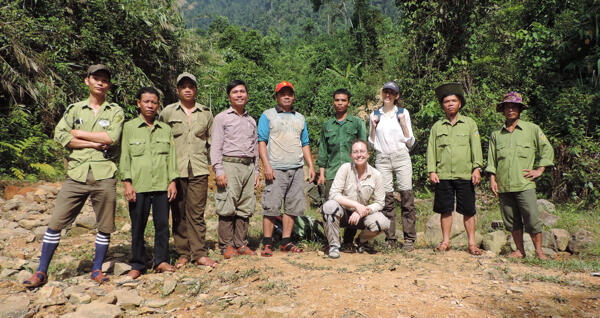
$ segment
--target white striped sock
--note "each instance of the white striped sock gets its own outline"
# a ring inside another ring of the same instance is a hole
[[[95,243],[99,245],[109,245],[110,241],[110,236],[105,235],[98,233],[97,234]]]
[[[44,235],[43,240],[44,243],[57,244],[59,243],[60,239],[60,233],[54,233],[56,234],[46,232]]]

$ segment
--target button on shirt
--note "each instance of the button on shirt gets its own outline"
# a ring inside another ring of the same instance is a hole
[[[167,124],[154,120],[152,130],[140,116],[125,123],[123,130],[120,164],[120,172],[123,180],[131,180],[134,190],[139,193],[158,191],[166,191],[169,183],[179,177],[177,166],[175,150],[171,129]]]
[[[210,132],[213,120],[212,113],[203,105],[196,103],[189,118],[180,102],[168,105],[160,114],[159,119],[168,124],[171,128],[175,143],[175,149],[177,157],[177,164],[180,177],[188,178],[188,164],[191,164],[193,176],[205,175],[209,174],[209,170],[208,149],[210,145]]]
[[[343,163],[351,162],[350,153],[351,143],[356,139],[366,140],[366,131],[364,122],[356,116],[347,115],[345,119],[341,121],[332,118],[324,123],[321,132],[317,165],[325,169],[326,180],[333,180],[337,171]]]
[[[81,130],[91,132],[106,132],[113,142],[113,145],[118,145],[121,135],[124,118],[124,112],[117,104],[105,102],[101,105],[97,113],[89,106],[89,100],[85,100],[68,106],[63,116],[55,128],[55,141],[68,149],[69,153],[67,157],[68,162],[67,175],[72,179],[79,182],[86,182],[89,169],[91,169],[94,180],[99,180],[113,178],[117,168],[115,163],[116,159],[110,158],[105,158],[104,152],[91,148],[71,149],[67,146],[74,137],[70,132],[72,130]]]
[[[465,180],[470,180],[474,169],[483,167],[483,159],[479,133],[476,123],[469,117],[458,114],[454,127],[447,118],[437,121],[433,126],[430,133],[427,151],[427,168],[429,173],[433,172],[437,173],[439,179],[448,180],[460,179]]]
[[[554,157],[553,148],[539,126],[535,124],[518,119],[518,123],[512,133],[507,130],[505,125],[491,133],[488,152],[488,164],[486,168],[487,172],[495,174],[499,192],[517,192],[535,188],[535,182],[523,176],[525,173],[522,169],[532,169],[535,167],[548,166],[552,166]],[[539,163],[535,166],[536,161]]]
[[[405,137],[397,116],[398,107],[396,105],[390,112],[384,113],[382,108],[379,109],[381,116],[377,125],[375,133],[374,140],[369,137],[369,142],[378,153],[389,154],[397,153],[402,149],[408,150],[407,146],[412,147],[415,142],[410,117],[408,110],[404,109],[405,118],[407,129],[409,133],[409,137]],[[369,120],[370,130],[372,129],[372,124]],[[374,117],[374,113],[371,113],[370,117]]]
[[[255,172],[258,173],[258,166],[257,127],[255,120],[245,111],[241,116],[231,107],[215,116],[211,131],[211,141],[210,156],[212,165],[216,175],[219,176],[225,174],[223,166],[223,156],[240,157],[249,157],[254,158],[254,162]]]
[[[383,209],[385,194],[381,173],[371,166],[367,164],[366,178],[359,181],[357,172],[353,163],[345,163],[340,166],[331,187],[329,195],[329,200],[336,200],[342,197],[355,201],[370,208],[372,214]]]

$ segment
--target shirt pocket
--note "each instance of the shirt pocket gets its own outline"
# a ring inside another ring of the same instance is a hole
[[[157,138],[154,145],[154,149],[153,149],[156,154],[165,155],[169,153],[170,144],[170,140],[166,138]]]
[[[532,158],[534,154],[533,146],[531,144],[527,144],[523,143],[525,144],[518,144],[517,150],[517,154],[519,161],[524,163],[527,164]]]
[[[344,129],[346,134],[353,139],[357,136],[358,128],[354,126],[350,126]]]
[[[145,141],[141,139],[132,139],[130,140],[129,141],[129,152],[132,157],[142,156],[144,154],[145,148]]]
[[[171,128],[173,136],[176,138],[182,135],[185,131],[185,127],[184,123],[180,120],[172,120],[168,123]]]
[[[208,122],[205,118],[199,117],[201,118],[197,118],[195,123],[193,124],[194,126],[193,130],[194,132],[195,137],[205,140],[208,138]]]
[[[438,163],[442,161],[444,153],[448,151],[449,151],[450,143],[450,139],[449,135],[445,132],[438,132],[435,138],[436,142],[436,160]]]

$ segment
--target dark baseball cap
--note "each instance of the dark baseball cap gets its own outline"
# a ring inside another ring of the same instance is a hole
[[[197,81],[196,77],[192,74],[187,72],[182,72],[184,73],[179,74],[176,81],[176,84],[179,85],[180,81],[186,78],[190,79],[194,84],[195,85],[197,85]]]
[[[390,81],[390,82],[385,83],[383,87],[382,86],[382,90],[389,89],[393,91],[398,94],[401,92],[399,92],[399,88],[398,86],[394,81]]]
[[[88,77],[92,74],[102,71],[106,72],[109,76],[110,79],[111,73],[107,66],[103,64],[95,64],[88,67],[87,74]]]

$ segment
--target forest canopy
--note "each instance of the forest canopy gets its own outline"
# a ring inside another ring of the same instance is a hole
[[[575,200],[596,206],[600,199],[600,108],[600,42],[600,0],[562,1],[557,0],[513,1],[376,1],[360,0],[222,1],[62,0],[57,1],[5,0],[0,6],[0,175],[8,179],[61,178],[63,150],[51,140],[54,126],[67,105],[87,96],[83,81],[87,64],[106,63],[114,72],[110,99],[125,108],[128,118],[136,115],[134,93],[141,85],[153,85],[161,91],[163,104],[175,101],[174,78],[184,69],[198,76],[199,101],[211,107],[215,113],[228,107],[223,87],[232,79],[238,78],[248,82],[250,99],[247,110],[257,120],[263,110],[273,106],[273,88],[281,80],[291,81],[296,88],[296,108],[307,117],[312,150],[316,150],[322,122],[332,114],[332,91],[344,86],[352,92],[351,113],[364,115],[377,101],[377,93],[385,81],[396,80],[400,87],[404,105],[411,113],[417,143],[412,152],[415,186],[426,190],[425,151],[429,128],[443,114],[432,92],[436,86],[447,81],[460,81],[467,91],[467,106],[461,111],[477,121],[485,151],[489,134],[503,123],[494,106],[506,91],[515,90],[523,94],[530,108],[522,116],[540,125],[552,143],[555,153],[555,166],[538,183],[538,192],[559,201]]]

